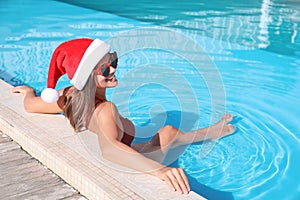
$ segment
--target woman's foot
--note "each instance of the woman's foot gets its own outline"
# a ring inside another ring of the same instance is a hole
[[[229,135],[235,132],[236,128],[236,127],[231,124],[227,124],[232,121],[233,117],[233,115],[231,114],[224,114],[221,120],[215,124],[207,128],[207,136],[209,139],[216,140],[228,135]]]

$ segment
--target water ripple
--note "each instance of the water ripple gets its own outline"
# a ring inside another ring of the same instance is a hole
[[[250,106],[244,104],[240,104],[243,108],[244,112],[239,113],[235,113],[241,120],[237,123],[238,131],[234,135],[225,138],[217,142],[206,157],[199,157],[207,144],[197,145],[191,145],[182,156],[179,160],[180,165],[186,170],[186,172],[195,178],[201,183],[217,189],[234,192],[237,197],[241,198],[245,198],[249,195],[257,199],[276,188],[279,183],[285,176],[286,172],[289,167],[290,151],[290,147],[291,143],[286,143],[287,137],[293,136],[286,127],[274,118],[263,111],[255,110]],[[296,140],[295,142],[299,145],[299,141]]]

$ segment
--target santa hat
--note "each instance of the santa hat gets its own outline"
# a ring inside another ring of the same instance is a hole
[[[41,97],[45,102],[50,103],[56,102],[58,100],[59,96],[58,92],[54,89],[58,80],[62,75],[67,74],[70,80],[72,85],[79,90],[83,89],[89,77],[97,63],[110,51],[110,46],[104,42],[98,39],[93,40],[85,38],[81,38],[68,41],[63,43],[56,48],[52,56],[50,63],[48,74],[47,88],[42,91]]]

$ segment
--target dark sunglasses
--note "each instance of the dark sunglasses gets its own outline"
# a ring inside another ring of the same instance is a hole
[[[94,73],[101,75],[105,76],[103,77],[108,77],[110,74],[110,67],[114,67],[112,68],[116,69],[118,65],[118,60],[117,53],[115,52],[110,54],[109,53],[110,57],[109,62],[107,63],[102,64],[101,66],[97,67],[98,68],[94,70]]]

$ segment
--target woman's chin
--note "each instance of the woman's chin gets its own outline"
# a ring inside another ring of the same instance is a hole
[[[118,80],[116,79],[113,81],[107,81],[105,84],[106,88],[112,88],[117,86],[118,84]]]
[[[103,79],[105,78],[98,79],[98,87],[105,88],[109,88],[116,87],[118,85],[118,81],[116,77],[114,76],[110,78],[107,78]]]

